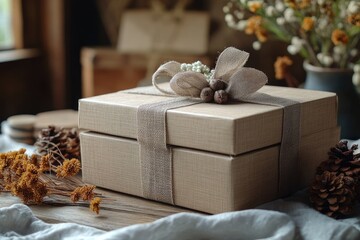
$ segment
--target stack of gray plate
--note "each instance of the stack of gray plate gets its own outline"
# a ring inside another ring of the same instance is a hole
[[[35,139],[34,138],[34,133],[35,115],[16,115],[8,118],[6,121],[2,122],[1,127],[2,134],[6,135],[14,141],[29,144],[33,144]]]

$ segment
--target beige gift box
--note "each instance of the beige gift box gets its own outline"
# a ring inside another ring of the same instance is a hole
[[[175,204],[181,206],[211,213],[217,213],[248,208],[277,198],[278,178],[278,158],[282,127],[282,108],[278,107],[248,103],[235,103],[223,105],[201,103],[167,111],[167,143],[173,146],[173,190]],[[81,133],[81,146],[84,181],[106,188],[142,197],[141,169],[139,154],[139,146],[136,141],[137,135],[136,116],[137,108],[143,104],[163,101],[169,97],[132,94],[120,92],[82,99],[79,102],[79,127],[93,132]],[[295,100],[301,102],[301,114],[300,129],[301,133],[300,148],[297,172],[298,178],[296,190],[308,186],[314,175],[316,166],[325,159],[328,149],[339,140],[339,131],[336,120],[337,108],[336,94],[323,92],[289,88],[265,86],[258,91],[275,96]]]

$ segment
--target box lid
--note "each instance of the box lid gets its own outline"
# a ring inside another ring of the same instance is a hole
[[[274,106],[240,102],[221,105],[210,103],[204,103],[168,110],[167,115],[167,143],[172,145],[233,155],[237,155],[246,152],[280,143],[281,139],[283,108]],[[130,94],[121,91],[114,93],[86,98],[79,100],[79,128],[112,135],[137,139],[137,123],[136,118],[137,108],[143,104],[159,102],[169,98],[164,96]],[[301,103],[301,116],[300,127],[301,135],[304,136],[337,126],[337,95],[333,93],[283,87],[265,86],[258,91],[274,96],[291,99]]]

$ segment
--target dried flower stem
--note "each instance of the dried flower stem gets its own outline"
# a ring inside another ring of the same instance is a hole
[[[302,31],[300,31],[300,34],[303,39],[304,39],[306,48],[308,52],[311,59],[311,63],[317,66],[321,66],[321,64],[317,58],[315,53],[309,42],[309,38],[308,38],[307,34]]]
[[[73,204],[77,202],[88,202],[90,209],[97,213],[99,212],[100,194],[94,192],[96,187],[92,185],[87,185],[75,176],[80,170],[80,163],[78,159],[73,159],[69,160],[61,156],[61,151],[56,153],[65,160],[57,165],[50,164],[54,161],[57,162],[53,155],[56,151],[52,150],[48,152],[51,154],[44,156],[37,155],[27,156],[25,148],[20,150],[6,153],[0,153],[0,192],[10,192],[14,195],[19,197],[25,204],[39,204],[49,202],[56,202],[64,204]],[[74,194],[79,197],[73,198]],[[50,174],[55,171],[57,174]],[[97,199],[93,201],[94,197]]]

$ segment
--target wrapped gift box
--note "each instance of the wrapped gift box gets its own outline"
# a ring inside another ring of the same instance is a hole
[[[237,210],[251,207],[277,198],[279,178],[279,148],[282,133],[283,109],[279,107],[241,102],[222,105],[203,103],[174,109],[167,111],[167,144],[173,146],[173,192],[175,204],[181,206],[211,213]],[[136,114],[139,105],[163,101],[169,97],[161,96],[131,94],[123,92],[118,92],[79,100],[79,128],[91,131],[80,134],[84,181],[106,188],[142,197],[141,168],[137,138]],[[280,87],[264,86],[259,91],[270,95],[299,101],[301,105],[300,133],[301,132],[299,157],[296,170],[297,180],[294,191],[310,184],[317,165],[326,158],[327,150],[339,140],[339,131],[336,120],[337,110],[337,99],[335,94],[331,93]]]

